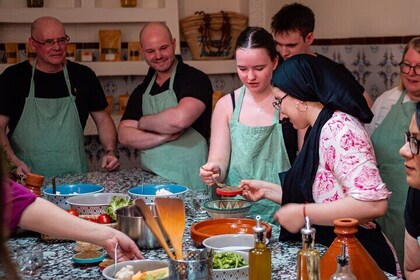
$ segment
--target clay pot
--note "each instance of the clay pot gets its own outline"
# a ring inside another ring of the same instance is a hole
[[[42,186],[44,180],[44,176],[38,175],[39,174],[28,173],[26,179],[26,187],[35,194],[39,197],[41,196],[40,189]]]
[[[342,244],[346,244],[349,258],[350,270],[356,277],[356,279],[375,279],[379,280],[384,279],[384,280],[388,279],[376,263],[363,246],[354,235],[357,231],[358,222],[356,219],[348,218],[343,218],[334,220],[335,227],[334,232],[338,235],[329,248],[321,258],[321,280],[329,280],[336,270],[337,262],[337,256],[341,255]]]

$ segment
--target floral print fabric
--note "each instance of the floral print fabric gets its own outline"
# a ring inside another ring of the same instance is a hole
[[[333,115],[325,124],[321,131],[319,153],[319,166],[316,175],[313,187],[313,195],[315,203],[323,203],[350,196],[358,200],[369,201],[375,201],[385,199],[391,194],[387,189],[379,174],[372,144],[368,135],[364,129],[362,123],[352,116],[342,112],[337,111]]]

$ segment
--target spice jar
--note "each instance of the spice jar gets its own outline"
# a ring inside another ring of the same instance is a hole
[[[137,0],[120,0],[121,6],[122,7],[136,7],[137,5]]]
[[[40,189],[42,186],[44,180],[44,176],[36,174],[30,173],[28,173],[26,179],[26,186],[29,190],[35,194],[40,197],[41,196]]]
[[[44,3],[43,4],[43,0],[27,0],[27,7],[43,7]]]

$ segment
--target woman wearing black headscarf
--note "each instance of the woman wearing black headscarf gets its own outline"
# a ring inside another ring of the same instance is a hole
[[[243,180],[240,185],[243,190],[243,196],[248,199],[254,201],[264,198],[278,202],[282,207],[275,213],[275,218],[282,226],[280,240],[299,240],[301,236],[296,234],[304,224],[304,215],[308,216],[317,229],[316,241],[327,246],[331,244],[336,235],[333,231],[333,219],[348,217],[357,219],[361,225],[356,236],[382,269],[396,275],[396,261],[391,248],[374,219],[385,214],[387,207],[387,199],[390,194],[379,176],[373,149],[370,139],[363,127],[363,123],[369,123],[373,116],[362,94],[363,89],[352,76],[342,71],[341,66],[328,64],[316,56],[303,54],[294,56],[283,62],[273,75],[273,82],[278,89],[275,93],[276,102],[272,104],[281,110],[283,116],[288,117],[296,129],[309,128],[302,149],[288,173],[281,174],[281,186],[257,180]]]

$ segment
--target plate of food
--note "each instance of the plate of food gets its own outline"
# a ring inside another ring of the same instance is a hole
[[[90,264],[99,263],[104,260],[104,259],[106,256],[106,254],[100,251],[90,250],[89,251],[85,251],[77,253],[72,257],[73,262],[80,264]]]
[[[108,266],[102,271],[102,275],[107,279],[111,280],[126,279],[139,280],[148,279],[146,280],[168,279],[169,275],[169,266],[168,262],[164,261],[152,260],[131,260],[133,261],[128,261],[117,263],[117,268],[115,276],[114,271],[115,264]]]

